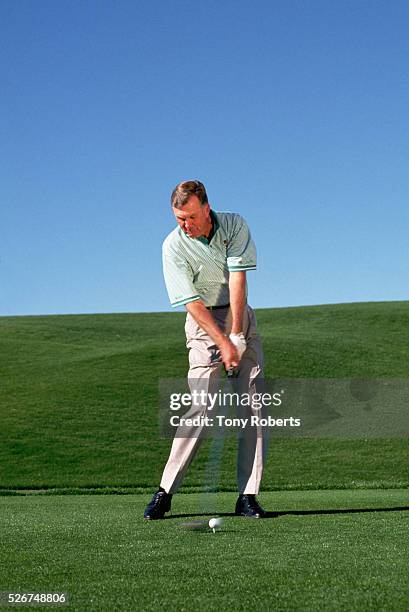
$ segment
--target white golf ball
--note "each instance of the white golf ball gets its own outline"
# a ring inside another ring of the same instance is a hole
[[[211,518],[209,521],[209,526],[211,529],[215,529],[221,527],[222,523],[222,519],[218,518]]]

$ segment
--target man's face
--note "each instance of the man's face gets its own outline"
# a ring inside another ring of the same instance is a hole
[[[192,238],[196,238],[205,235],[207,235],[211,227],[210,208],[209,204],[201,206],[199,199],[196,195],[191,195],[185,205],[181,208],[177,208],[173,207],[173,211],[178,224],[187,235]]]

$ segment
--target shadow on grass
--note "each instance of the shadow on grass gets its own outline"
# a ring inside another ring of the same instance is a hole
[[[400,506],[396,507],[368,508],[335,509],[295,510],[271,512],[266,512],[265,519],[277,518],[281,516],[292,516],[320,515],[343,514],[370,513],[379,512],[386,512],[409,511],[409,506]],[[198,517],[212,517],[216,516],[223,517],[236,517],[235,513],[201,512],[203,513],[194,513],[172,514],[163,518],[166,519],[185,518]]]

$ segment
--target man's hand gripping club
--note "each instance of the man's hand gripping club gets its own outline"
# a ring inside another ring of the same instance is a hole
[[[243,320],[243,313],[246,302],[246,272],[235,272],[230,274],[229,284],[230,298],[230,306],[232,314],[232,324],[230,336],[228,337],[222,332],[216,323],[211,314],[206,308],[201,300],[197,300],[186,304],[186,308],[196,321],[199,326],[209,335],[218,347],[220,351],[223,363],[228,373],[237,368],[246,349],[246,342],[244,334],[242,330]]]

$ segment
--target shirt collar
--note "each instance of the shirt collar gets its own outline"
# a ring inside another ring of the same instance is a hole
[[[212,222],[212,228],[209,237],[201,236],[196,239],[198,240],[205,244],[210,244],[210,243],[219,227],[219,223],[216,214],[212,211],[214,210],[210,210],[210,214]]]

